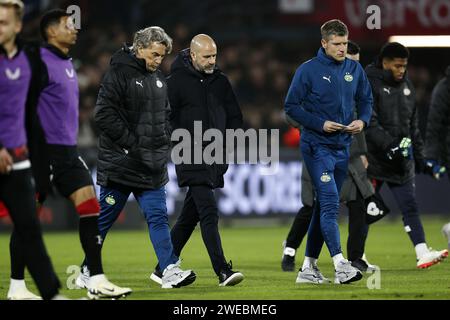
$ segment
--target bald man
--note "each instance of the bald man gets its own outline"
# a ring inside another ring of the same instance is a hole
[[[169,98],[172,111],[171,122],[173,129],[187,129],[194,137],[194,121],[201,122],[203,132],[209,129],[216,129],[221,131],[225,137],[225,129],[236,129],[242,127],[242,114],[229,80],[216,66],[217,46],[212,38],[204,34],[199,34],[192,39],[190,48],[180,52],[171,67],[171,73],[168,78]],[[194,164],[195,140],[191,150],[192,159],[189,163],[176,164],[176,169],[179,186],[188,188],[182,211],[171,232],[171,236],[175,254],[179,255],[199,221],[203,240],[208,252],[213,268],[219,279],[219,286],[231,286],[240,283],[244,277],[242,273],[233,271],[231,261],[227,264],[222,247],[218,227],[219,218],[217,205],[214,195],[214,189],[224,187],[223,176],[227,170],[228,166],[224,161],[205,164],[203,159],[201,164]],[[161,275],[157,267],[151,278],[158,283]],[[202,154],[205,147],[203,143]]]

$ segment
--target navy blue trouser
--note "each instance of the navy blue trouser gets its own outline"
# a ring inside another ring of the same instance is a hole
[[[425,235],[419,215],[415,192],[415,184],[414,179],[412,179],[402,184],[396,184],[388,182],[387,184],[395,199],[402,213],[402,218],[405,229],[409,236],[414,246],[420,243],[425,243]],[[381,189],[383,182],[377,181],[376,189],[377,193]]]
[[[98,221],[100,234],[104,240],[107,233],[114,223],[123,209],[129,196],[132,192],[137,200],[148,225],[150,239],[152,243],[162,271],[169,265],[178,261],[178,257],[174,253],[170,233],[166,204],[166,192],[164,187],[153,190],[134,190],[131,188],[123,187],[117,188],[101,187],[100,194],[100,201],[101,211]]]
[[[306,167],[311,176],[316,195],[316,199],[312,219],[308,231],[308,236],[306,248],[306,256],[317,259],[319,257],[324,240],[332,257],[342,252],[340,241],[340,236],[337,218],[339,211],[339,194],[343,183],[347,175],[349,155],[349,147],[337,148],[332,148],[312,142],[307,142],[301,141],[301,148]]]

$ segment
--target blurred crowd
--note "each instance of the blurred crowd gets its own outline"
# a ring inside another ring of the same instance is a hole
[[[289,142],[297,140],[291,138],[292,132],[284,120],[283,103],[293,75],[298,66],[315,55],[319,45],[293,43],[288,41],[247,37],[226,35],[228,36],[215,39],[218,45],[218,66],[229,76],[243,111],[246,128],[275,128],[280,129],[281,146],[296,147]],[[97,142],[96,130],[92,117],[100,82],[109,65],[111,55],[126,43],[132,43],[133,27],[139,28],[140,14],[134,10],[138,6],[129,6],[126,11],[135,18],[126,23],[117,19],[107,20],[94,18],[97,13],[94,9],[83,12],[83,22],[78,41],[71,53],[77,68],[80,87],[80,118],[79,147],[95,147]],[[416,88],[421,133],[424,133],[428,108],[433,85],[444,75],[444,70],[433,71],[428,68],[411,63],[408,69],[409,75]],[[173,52],[163,61],[162,70],[167,75],[170,71],[170,65],[179,51],[188,47],[192,36],[200,32],[208,32],[214,37],[214,30],[202,30],[198,24],[181,21],[174,25],[167,26],[160,24],[174,40]],[[39,18],[38,14],[28,18],[24,32],[25,36],[37,37]],[[369,54],[374,56],[361,60],[367,62],[376,58],[373,51]],[[152,22],[147,25],[159,24],[156,17]],[[63,6],[65,1],[59,1]],[[118,8],[111,8],[112,12]],[[83,7],[83,1],[79,4]],[[364,45],[362,55],[364,56]]]

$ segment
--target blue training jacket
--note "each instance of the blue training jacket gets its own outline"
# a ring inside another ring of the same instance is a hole
[[[361,119],[367,128],[371,117],[373,100],[371,86],[363,69],[359,62],[346,58],[343,62],[339,62],[325,54],[324,48],[320,48],[316,57],[304,63],[297,69],[289,89],[285,102],[285,113],[302,126],[302,142],[316,142],[321,144],[332,145],[336,147],[348,146],[351,142],[352,138],[350,134],[342,132],[329,133],[323,132],[323,125],[326,120],[348,125],[355,119]]]

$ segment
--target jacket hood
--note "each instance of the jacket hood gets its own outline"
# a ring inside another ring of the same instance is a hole
[[[173,73],[182,70],[186,71],[200,77],[202,76],[202,73],[196,70],[192,64],[192,63],[190,55],[190,50],[191,49],[187,48],[179,52],[171,66],[171,73]],[[220,70],[216,64],[213,74],[215,74],[220,71]]]
[[[141,70],[147,71],[146,66],[145,60],[137,58],[131,49],[131,47],[128,47],[125,43],[124,46],[119,50],[114,53],[111,59],[110,64],[111,66],[116,65],[125,65]]]
[[[396,81],[393,76],[392,72],[389,70],[384,70],[380,64],[376,62],[373,62],[367,66],[365,70],[369,78],[377,78],[387,83],[392,86],[396,86],[406,81],[407,75],[407,71],[405,74],[402,80],[403,81]]]

